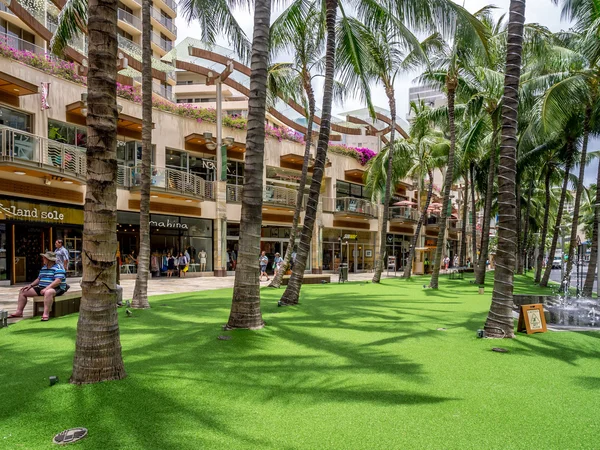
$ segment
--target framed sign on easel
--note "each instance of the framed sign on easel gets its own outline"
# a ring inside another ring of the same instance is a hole
[[[543,307],[543,304],[532,304],[528,305],[521,305],[517,329],[518,332],[525,332],[528,334],[538,333],[547,331]]]

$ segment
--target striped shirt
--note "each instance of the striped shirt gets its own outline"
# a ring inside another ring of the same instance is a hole
[[[50,268],[44,265],[40,271],[39,276],[39,282],[38,287],[44,288],[48,286],[57,279],[61,279],[60,285],[57,287],[64,290],[66,287],[66,276],[64,268],[60,264],[56,264]]]

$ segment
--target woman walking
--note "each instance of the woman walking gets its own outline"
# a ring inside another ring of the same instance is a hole
[[[274,272],[274,276],[277,276],[278,273],[281,268],[283,263],[283,259],[281,258],[280,253],[275,253],[274,264],[273,263]]]
[[[167,259],[167,277],[172,277],[173,273],[176,269],[175,259],[174,256],[169,253],[168,252]]]
[[[179,256],[177,261],[179,272],[179,277],[185,277],[185,269],[187,265],[187,259],[183,252],[179,252]]]

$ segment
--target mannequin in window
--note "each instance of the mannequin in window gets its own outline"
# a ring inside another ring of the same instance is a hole
[[[207,254],[203,248],[199,253],[200,263],[200,272],[204,272],[206,270],[206,266]]]

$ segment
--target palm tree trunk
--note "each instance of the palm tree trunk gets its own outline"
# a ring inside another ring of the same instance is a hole
[[[590,260],[588,265],[586,277],[582,293],[582,297],[591,297],[593,292],[593,287],[596,275],[598,252],[598,214],[600,207],[596,206],[595,211],[593,225],[592,242],[590,256]],[[597,196],[596,202],[600,201]]]
[[[533,188],[533,181],[531,181],[530,186],[528,191],[527,202],[525,217],[524,225],[523,238],[521,248],[521,264],[524,269],[527,263],[528,239],[530,216],[530,212],[531,200]]]
[[[538,253],[536,267],[536,271],[534,279],[534,283],[540,283],[543,262],[545,251],[545,245],[547,236],[551,198],[551,194],[550,189],[551,189],[550,180],[552,174],[550,168],[547,168],[545,178],[545,205],[543,222],[542,227],[541,240]]]
[[[116,286],[117,216],[117,162],[116,158],[117,134],[116,68],[117,52],[117,0],[90,0],[88,20],[89,49],[88,58],[88,110],[87,121],[88,131],[86,187],[82,257],[83,274],[81,283],[82,293],[72,374],[69,382],[75,384],[84,384],[126,378],[122,357],[116,300],[117,296]]]
[[[280,288],[283,276],[290,266],[291,257],[295,243],[300,215],[302,207],[309,165],[312,139],[312,134],[313,118],[315,113],[316,105],[314,93],[310,79],[304,81],[304,87],[308,98],[309,108],[309,114],[307,118],[307,133],[305,137],[306,142],[302,170],[301,178],[299,183],[297,197],[290,237],[281,270],[278,271],[273,280],[269,286],[275,288]]]
[[[517,131],[518,107],[519,101],[518,94],[521,64],[523,33],[525,14],[525,0],[511,0],[509,12],[504,93],[502,111],[502,133],[498,171],[498,192],[499,218],[497,226],[498,243],[495,268],[494,285],[490,310],[484,327],[487,337],[514,337],[514,321],[512,312],[513,302],[513,283],[516,243],[516,200],[515,196]]]
[[[468,209],[468,171],[466,171],[465,176],[465,182],[463,198],[463,208],[461,228],[461,242],[460,249],[459,266],[463,268],[466,264],[467,242],[467,236],[466,229]]]
[[[150,201],[151,179],[152,133],[152,78],[151,43],[150,0],[142,0],[142,134],[142,155],[141,178],[140,219],[140,248],[138,256],[138,268],[132,301],[132,308],[150,308],[147,293],[151,250],[150,245]]]
[[[255,0],[254,17],[254,32],[252,48],[249,107],[245,162],[244,187],[242,194],[242,200],[238,262],[236,267],[232,305],[227,328],[236,328],[259,329],[264,327],[260,305],[260,290],[258,260],[260,252],[260,244],[262,220],[264,151],[267,81],[269,54],[269,43],[271,8],[271,0]]]
[[[489,241],[490,219],[494,186],[494,182],[496,173],[496,154],[498,131],[497,119],[493,115],[492,120],[493,131],[490,152],[490,160],[489,165],[484,209],[482,227],[482,237],[480,254],[475,271],[476,282],[479,286],[485,283],[486,269],[486,263],[489,253]]]
[[[433,171],[430,169],[428,169],[428,174],[430,182],[428,187],[428,191],[426,201],[421,214],[418,221],[415,232],[413,236],[410,248],[406,267],[403,274],[403,278],[408,279],[411,277],[412,266],[414,258],[417,245],[418,239],[423,222],[424,223],[427,216],[427,212],[432,197],[433,187]]]
[[[477,219],[476,206],[475,191],[474,168],[474,163],[470,163],[471,185],[471,206],[472,222],[471,226],[472,248],[472,265],[474,266],[476,261],[477,255],[477,250],[476,227]]]
[[[448,157],[447,168],[444,180],[444,190],[440,223],[440,227],[438,235],[436,251],[433,264],[433,270],[429,288],[438,289],[439,274],[442,258],[442,254],[445,249],[445,236],[448,218],[448,211],[450,204],[450,193],[453,176],[454,158],[456,142],[454,105],[455,99],[456,80],[448,78],[447,81],[447,90],[448,112],[450,135],[450,147]]]
[[[394,153],[395,132],[396,114],[396,110],[395,95],[393,85],[386,88],[390,110],[390,116],[392,124],[390,134],[388,157],[388,164],[386,178],[383,209],[383,215],[381,229],[381,236],[379,257],[376,261],[376,265],[372,283],[379,283],[385,263],[386,251],[386,243],[389,215],[389,208],[392,186],[392,172]]]
[[[574,143],[568,140],[567,144],[568,148],[563,183],[559,205],[557,212],[554,232],[549,254],[549,264],[547,264],[543,277],[540,283],[540,286],[547,287],[552,268],[551,261],[556,251],[556,248],[561,226],[562,218],[568,185],[569,176],[572,163],[572,159],[574,150]]]
[[[579,216],[581,197],[583,190],[583,184],[585,173],[587,154],[587,150],[590,131],[590,121],[592,113],[591,107],[587,107],[584,120],[583,129],[583,139],[581,151],[579,170],[579,175],[578,179],[574,205],[570,239],[566,268],[562,282],[563,286],[570,286],[571,277],[571,273],[573,266],[573,260],[575,256],[575,250],[578,244],[577,241],[577,231],[579,223]]]
[[[335,34],[338,0],[326,0],[326,19],[327,35],[324,92],[322,110],[321,123],[317,147],[316,158],[313,173],[300,241],[298,247],[296,262],[286,289],[281,299],[281,303],[287,305],[298,304],[300,292],[307,260],[310,252],[310,244],[312,237],[314,225],[316,218],[322,180],[324,172],[330,133],[331,111],[333,95],[333,84],[335,69],[335,47],[336,43]]]
[[[598,232],[600,217],[600,165],[599,163],[597,174],[596,193],[594,221],[593,222],[593,230],[592,243],[590,257],[590,261],[588,267],[584,286],[582,294],[585,297],[590,297],[592,296],[594,281],[596,278],[598,247]],[[600,286],[600,279],[599,284]]]
[[[522,275],[523,274],[520,255],[521,255],[521,226],[522,228],[521,219],[521,197],[519,177],[517,173],[517,179],[515,185],[516,193],[515,191],[516,203],[516,211],[517,227],[516,231],[517,237],[517,244],[515,260],[515,270],[516,274]]]

